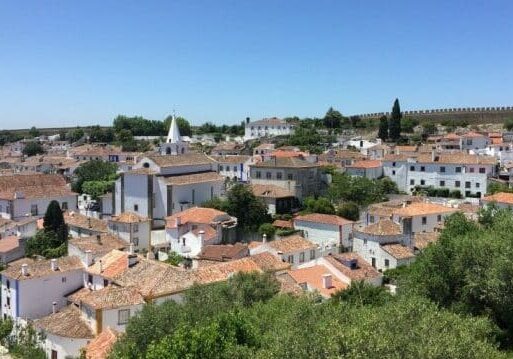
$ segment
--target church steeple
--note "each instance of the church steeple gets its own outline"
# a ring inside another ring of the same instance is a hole
[[[183,141],[179,131],[179,129],[175,114],[173,113],[167,137],[166,142],[161,145],[160,152],[163,155],[177,155],[186,153],[188,149],[188,143]]]
[[[169,129],[167,138],[166,143],[171,143],[176,144],[182,142],[182,141],[179,130],[175,115],[173,114],[171,123]]]

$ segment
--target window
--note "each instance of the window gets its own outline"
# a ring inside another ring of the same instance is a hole
[[[396,171],[394,169],[392,172],[392,175],[395,175],[396,173]]]
[[[270,172],[266,172],[266,177],[267,179],[271,179],[272,177],[272,173]]]
[[[371,260],[372,267],[376,268],[376,258],[374,257],[372,257]]]
[[[8,280],[6,280],[6,285],[7,289],[10,289],[10,281]]]
[[[118,324],[120,325],[127,324],[130,316],[130,309],[123,309],[118,311]]]
[[[460,167],[456,167],[455,170],[456,173],[461,173],[462,168]]]
[[[192,195],[191,193],[192,199],[192,204],[195,204],[195,189],[192,189]]]
[[[364,245],[367,245],[367,239],[364,239],[363,242]]]
[[[66,277],[62,277],[61,280],[62,283],[66,283],[67,279]]]
[[[280,172],[279,171],[276,175],[277,179],[281,180],[282,178],[282,173]]]
[[[375,218],[372,214],[369,219],[370,224],[371,223],[374,223],[375,219]]]
[[[303,252],[301,252],[299,256],[299,263],[303,263],[305,260],[305,253]]]
[[[108,286],[109,283],[107,279],[104,279],[103,283],[104,287]]]
[[[133,225],[133,232],[136,233],[138,232],[138,224],[136,223],[134,224]]]
[[[413,166],[410,166],[410,171],[415,171],[415,166],[411,165]]]
[[[234,172],[237,172],[237,166],[234,166],[233,169]]]
[[[33,216],[37,216],[38,214],[38,208],[37,204],[32,204],[31,207],[31,215]]]
[[[415,180],[414,179],[410,179],[410,185],[414,185],[415,184]]]
[[[255,174],[257,179],[261,178],[261,172],[259,171],[258,170]]]
[[[8,300],[6,300],[6,304],[9,308],[10,304],[10,297],[5,298]]]
[[[471,182],[467,181],[466,183],[465,181],[465,188],[471,188]]]
[[[426,225],[427,223],[427,217],[422,217],[422,225]]]
[[[315,249],[311,249],[313,250],[310,250],[310,260],[311,260],[315,259],[316,255],[315,254]]]
[[[475,185],[476,188],[480,188],[480,183],[476,182]]]
[[[442,215],[437,215],[437,221],[440,222],[442,221]]]
[[[139,243],[139,239],[137,237],[133,238],[133,241],[132,241],[134,245],[135,246],[137,247]]]
[[[470,173],[474,173],[474,169],[475,170],[472,166],[469,170]]]
[[[0,205],[0,212],[3,212],[3,207],[4,206]]]
[[[445,167],[443,166],[440,167],[440,172],[445,173]]]
[[[393,162],[392,165],[394,168],[396,166],[396,162]]]
[[[290,263],[294,263],[294,257],[291,255],[289,255],[287,259],[287,262]]]
[[[93,283],[93,276],[90,274],[88,274],[88,283]]]
[[[68,203],[66,202],[62,202],[61,206],[62,210],[67,210],[68,208]]]
[[[389,263],[389,259],[385,259],[384,261],[384,265],[387,269],[388,268],[390,264]]]
[[[219,171],[223,171],[224,169],[223,165],[219,165]]]
[[[483,174],[486,173],[486,169],[484,168],[479,168],[479,173]]]
[[[425,185],[425,180],[421,180],[421,185]]]
[[[134,211],[137,212],[138,212],[138,204],[134,204]]]
[[[439,182],[440,186],[440,187],[444,187],[445,185],[445,181],[441,181]]]
[[[425,166],[421,166],[420,169],[421,172],[425,172]]]
[[[288,180],[293,180],[293,174],[288,174],[287,176]]]
[[[461,184],[460,181],[455,181],[455,187],[460,187]]]

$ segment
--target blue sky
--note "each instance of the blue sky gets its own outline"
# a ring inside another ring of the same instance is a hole
[[[331,105],[346,115],[389,110],[395,97],[399,97],[403,110],[446,107],[513,105],[513,1],[457,1],[309,0],[218,0],[124,1],[94,0],[82,1],[0,0],[0,128],[42,127],[109,124],[117,114],[141,115],[151,119],[162,119],[174,109],[195,124],[211,121],[217,123],[237,123],[249,116],[254,119],[270,116],[322,116]]]

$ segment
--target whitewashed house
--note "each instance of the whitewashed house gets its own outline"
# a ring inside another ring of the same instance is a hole
[[[77,212],[70,211],[64,213],[64,218],[65,222],[68,226],[69,231],[69,235],[74,238],[77,237],[86,237],[99,235],[103,234],[108,233],[107,221],[77,213]]]
[[[240,182],[247,182],[249,179],[249,166],[254,163],[253,157],[244,155],[227,155],[223,156],[212,156],[212,158],[218,162],[218,173],[225,178],[229,180]]]
[[[375,268],[379,270],[385,270],[408,264],[415,259],[413,248],[411,225],[411,219],[403,219],[402,224],[400,224],[388,219],[384,219],[368,226],[354,229],[353,246],[353,251],[358,254],[365,260]]]
[[[124,212],[116,216],[113,216],[108,222],[108,226],[109,232],[114,234],[120,238],[128,244],[133,244],[136,252],[144,249],[150,251],[151,229],[151,220],[147,218],[132,212]]]
[[[415,202],[394,210],[393,213],[392,220],[397,223],[401,223],[403,219],[411,218],[412,224],[412,233],[428,232],[432,232],[441,227],[448,216],[458,211],[458,209],[439,204],[424,202]]]
[[[175,214],[166,218],[166,240],[170,250],[187,257],[191,258],[197,256],[206,245],[220,244],[225,238],[225,241],[229,241],[235,232],[229,231],[237,226],[237,219],[228,215],[227,213],[210,208],[194,207]]]
[[[357,161],[352,164],[345,166],[346,173],[352,176],[365,177],[369,179],[377,179],[383,176],[383,166],[380,160],[364,160],[362,161]]]
[[[484,149],[491,144],[491,139],[487,136],[483,134],[472,131],[461,135],[461,148],[468,151],[471,150],[477,150]]]
[[[335,253],[343,249],[350,249],[352,242],[352,233],[354,222],[339,216],[325,214],[313,213],[295,217],[293,220],[294,229],[300,230],[305,238],[314,243],[324,250],[327,249],[335,249]]]
[[[299,235],[291,235],[277,240],[269,241],[265,240],[261,242],[252,242],[250,246],[250,254],[253,255],[265,252],[269,252],[279,258],[283,261],[289,263],[293,269],[294,268],[308,261],[313,260],[320,256],[320,251],[317,245]]]
[[[487,196],[481,199],[481,203],[484,207],[488,205],[493,204],[499,208],[509,209],[513,209],[513,193],[501,192],[499,192],[492,195]]]
[[[446,153],[438,153],[434,151],[430,153],[419,153],[417,156],[391,155],[386,156],[383,162],[384,175],[387,176],[395,182],[400,190],[411,193],[415,190],[416,186],[425,187],[445,188],[451,191],[459,190],[463,197],[476,196],[480,196],[487,192],[487,181],[489,177],[495,174],[495,167],[496,159],[489,156],[481,156],[463,153],[464,152]]]
[[[266,137],[282,136],[286,136],[292,134],[296,124],[288,122],[284,120],[274,117],[272,118],[265,118],[261,120],[257,121],[250,122],[249,118],[246,119],[244,141]]]
[[[34,260],[26,258],[13,262],[1,273],[2,281],[1,300],[3,317],[31,319],[40,318],[51,313],[65,306],[67,301],[66,295],[82,287],[84,266],[78,257],[63,257],[58,259],[46,260]]]
[[[63,210],[72,210],[77,208],[77,194],[71,191],[64,178],[60,175],[40,174],[17,174],[0,176],[0,217],[15,220],[25,218],[29,216],[40,217],[44,215],[49,204],[53,200],[58,201]]]

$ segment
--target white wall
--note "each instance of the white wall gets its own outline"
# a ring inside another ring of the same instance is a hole
[[[320,223],[299,220],[295,219],[294,222],[294,228],[303,231],[304,237],[313,242],[320,245],[327,243],[341,245],[347,248],[351,246],[350,238],[352,231],[352,224],[343,225],[343,226]]]
[[[102,311],[102,330],[109,327],[119,332],[125,332],[126,324],[118,324],[118,310],[130,309],[130,317],[134,316],[138,311],[142,310],[143,304],[138,305],[128,306],[111,309],[107,309]]]
[[[53,350],[57,351],[57,359],[64,359],[68,357],[79,357],[81,348],[86,346],[91,339],[67,338],[59,336],[49,333],[45,332],[45,338],[42,344],[42,348],[45,352],[48,358],[51,358],[52,349]]]
[[[13,217],[12,219],[17,219],[26,218],[26,214],[31,214],[31,205],[37,205],[38,209],[37,217],[43,217],[46,211],[49,204],[52,200],[58,201],[61,206],[63,202],[67,202],[68,208],[70,210],[77,210],[77,195],[69,195],[71,196],[55,197],[42,198],[30,199],[16,199],[12,201],[12,203],[14,208]]]

